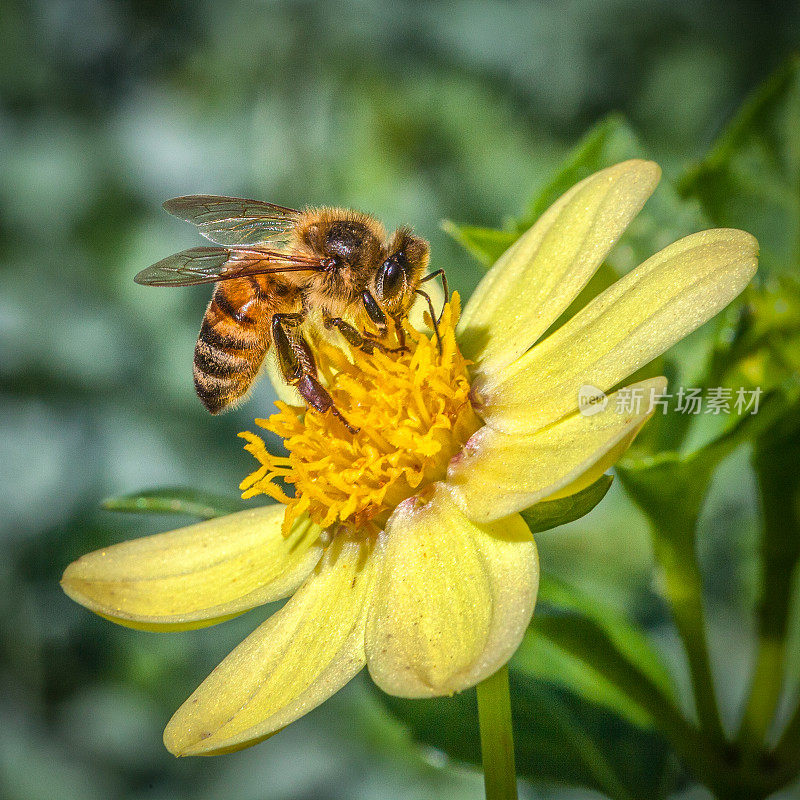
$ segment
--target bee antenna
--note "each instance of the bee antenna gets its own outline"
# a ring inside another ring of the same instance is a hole
[[[413,291],[425,298],[430,312],[432,325],[436,336],[439,353],[442,354],[443,348],[441,336],[439,331],[438,322],[431,298],[427,293],[418,288]]]

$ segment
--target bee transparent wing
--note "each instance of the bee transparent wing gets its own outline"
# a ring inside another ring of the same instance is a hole
[[[221,196],[194,195],[174,198],[165,202],[163,206],[170,214],[195,225],[202,236],[216,243],[223,245],[251,245],[266,242],[279,246],[284,245],[300,211],[260,201]]]
[[[211,247],[199,247],[182,251],[160,261],[137,274],[134,279],[139,284],[155,286],[181,286],[215,282],[260,274],[308,271],[319,271],[324,268],[319,260],[289,253],[257,249],[234,249]]]

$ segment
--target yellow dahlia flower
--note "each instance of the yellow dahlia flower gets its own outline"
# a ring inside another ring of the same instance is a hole
[[[345,354],[324,344],[331,396],[359,433],[351,435],[332,417],[279,404],[279,412],[260,424],[285,438],[287,457],[270,456],[259,436],[243,434],[262,467],[242,483],[245,497],[264,492],[281,502],[93,552],[68,566],[62,584],[69,597],[119,624],[154,630],[179,630],[213,624],[279,598],[291,598],[226,658],[176,713],[165,730],[165,745],[177,755],[221,753],[243,747],[269,736],[318,705],[366,667],[384,691],[407,698],[447,695],[477,684],[503,666],[518,647],[533,612],[539,574],[536,547],[519,512],[544,499],[569,495],[592,483],[626,450],[650,414],[648,407],[621,414],[612,396],[604,409],[587,416],[578,412],[578,393],[585,383],[607,392],[726,306],[750,280],[756,268],[757,242],[739,230],[708,230],[675,242],[618,281],[552,334],[541,339],[586,284],[657,184],[659,168],[635,159],[596,173],[567,192],[504,254],[484,278],[458,320],[458,297],[445,309],[441,323],[442,353],[431,337],[410,330],[410,350],[401,354]],[[637,383],[645,393],[663,391],[663,378]],[[295,486],[292,498],[273,482],[277,478]]]

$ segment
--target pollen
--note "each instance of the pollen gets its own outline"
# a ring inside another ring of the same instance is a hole
[[[438,326],[441,338],[441,352],[435,336],[416,330],[405,322],[407,350],[395,353],[375,351],[372,355],[355,348],[343,349],[326,341],[319,344],[320,363],[335,405],[358,432],[351,434],[333,414],[277,403],[278,412],[256,424],[282,438],[288,455],[278,456],[269,453],[262,438],[248,431],[240,434],[247,442],[245,447],[262,465],[240,484],[243,499],[265,494],[287,505],[283,532],[288,533],[295,519],[305,514],[324,529],[378,532],[398,504],[446,475],[447,464],[481,423],[471,404],[468,365],[456,345],[455,328],[460,310],[458,294],[444,308]]]

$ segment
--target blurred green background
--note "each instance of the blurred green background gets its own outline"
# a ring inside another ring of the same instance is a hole
[[[132,275],[167,254],[200,243],[194,231],[161,211],[162,200],[189,192],[253,196],[288,205],[339,204],[373,212],[391,226],[407,222],[432,241],[434,265],[446,267],[451,284],[467,295],[481,276],[481,267],[440,229],[441,219],[495,226],[523,209],[586,130],[611,111],[623,112],[669,177],[701,157],[744,98],[791,53],[800,33],[799,3],[757,0],[582,0],[409,2],[144,2],[101,0],[0,2],[0,6],[0,524],[0,795],[8,800],[213,798],[480,798],[482,777],[431,748],[418,748],[362,678],[271,741],[243,753],[207,760],[175,760],[161,747],[161,729],[175,708],[222,657],[268,613],[264,609],[210,630],[175,635],[128,631],[96,618],[61,595],[57,580],[68,561],[103,544],[178,526],[189,519],[116,515],[99,508],[103,497],[161,485],[186,484],[230,495],[253,464],[234,435],[268,413],[273,391],[262,381],[248,404],[221,419],[207,416],[193,394],[190,360],[208,288],[162,291],[134,285]],[[604,503],[580,522],[538,536],[547,571],[592,592],[644,624],[679,676],[685,672],[663,609],[652,597],[652,556],[645,521],[616,485]],[[723,715],[730,720],[742,698],[751,656],[742,609],[754,593],[755,490],[742,453],[727,461],[713,486],[702,528],[712,648]],[[588,790],[524,786],[525,797],[590,797]]]

